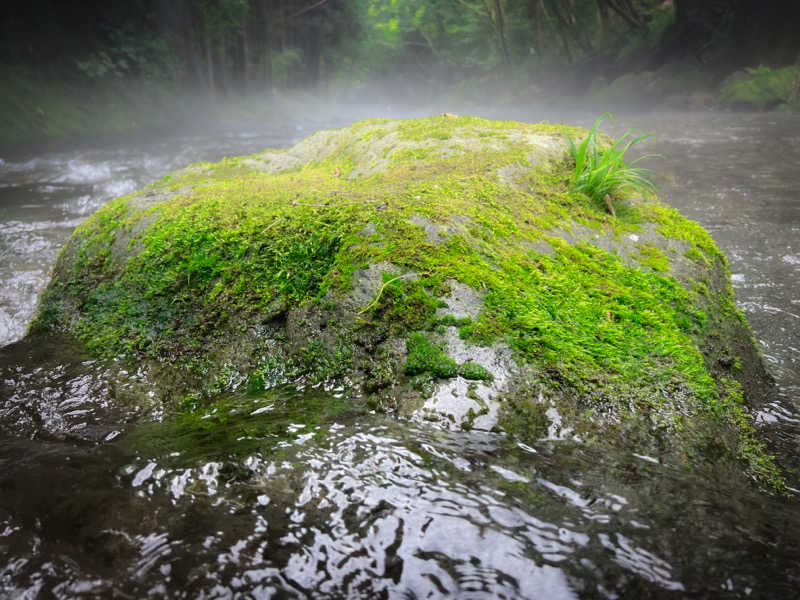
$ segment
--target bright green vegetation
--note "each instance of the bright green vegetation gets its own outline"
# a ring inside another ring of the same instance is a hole
[[[369,319],[370,324],[379,323],[386,327],[388,333],[398,334],[408,331],[431,330],[443,320],[436,315],[436,310],[447,305],[436,296],[443,292],[441,277],[433,278],[425,277],[411,280],[388,273],[382,273],[382,282],[374,301],[360,312],[364,319]],[[445,322],[451,324],[450,319]]]
[[[571,414],[611,415],[611,421],[669,433],[681,457],[702,457],[707,446],[726,460],[742,461],[751,476],[779,487],[782,481],[751,425],[743,393],[756,393],[760,366],[745,322],[734,303],[725,260],[705,230],[656,202],[645,185],[641,197],[622,201],[616,218],[573,186],[573,166],[562,126],[439,117],[409,121],[369,120],[339,131],[318,133],[287,152],[275,151],[189,167],[139,193],[113,200],[80,227],[60,255],[52,282],[42,297],[33,330],[62,329],[78,337],[98,356],[154,361],[176,377],[182,372],[204,385],[229,358],[257,392],[286,378],[305,377],[309,383],[352,380],[377,395],[405,377],[492,379],[484,366],[469,362],[459,365],[440,345],[442,333],[455,326],[466,344],[504,345],[546,391],[574,408]],[[454,280],[480,293],[480,312],[473,318],[439,316]],[[525,388],[510,402],[502,423],[512,432],[527,429],[515,414],[530,414],[531,424],[542,420]],[[654,240],[629,249],[633,264],[592,242],[596,234],[616,245],[648,228],[657,230]],[[370,265],[385,265],[366,298],[353,296],[359,274]],[[604,444],[603,422],[581,417],[587,438]],[[677,239],[691,248],[686,253],[667,253],[659,243]],[[671,268],[683,260],[693,268],[691,281],[680,280]],[[567,243],[563,232],[591,231]],[[594,134],[568,129],[572,138]],[[717,441],[717,429],[730,435]],[[402,352],[392,340],[405,341]]]
[[[493,378],[492,374],[483,366],[477,363],[471,361],[467,361],[458,366],[458,374],[465,379],[470,380],[478,380],[491,381]]]
[[[643,265],[648,267],[657,272],[664,272],[669,271],[670,265],[668,257],[656,246],[652,244],[638,244],[637,249],[639,253],[639,262]]]
[[[442,349],[428,341],[421,333],[413,333],[407,341],[408,357],[405,367],[405,373],[409,375],[416,375],[427,372],[436,377],[453,377],[458,374],[458,366],[454,360],[446,355]]]
[[[614,118],[609,112],[598,118],[583,140],[578,143],[567,133],[570,153],[575,163],[571,181],[574,190],[585,194],[596,201],[604,201],[607,196],[615,196],[624,192],[645,193],[654,189],[648,170],[631,166],[639,161],[655,155],[646,155],[638,158],[629,165],[624,162],[624,156],[630,148],[639,142],[654,136],[648,134],[635,136],[632,129],[611,144],[605,144],[598,140],[598,126],[607,117],[611,122]]]
[[[796,66],[789,66],[777,69],[773,69],[765,66],[760,66],[756,68],[747,68],[744,73],[732,75],[724,84],[720,92],[719,100],[722,104],[746,108],[764,109],[784,105],[788,107],[793,103],[796,107],[800,99],[800,69]]]
[[[435,377],[448,378],[459,375],[469,380],[491,380],[493,375],[483,366],[471,361],[458,365],[451,357],[447,356],[443,349],[430,341],[422,333],[416,332],[409,336],[407,343],[408,357],[403,371],[408,375],[416,375],[428,373]]]

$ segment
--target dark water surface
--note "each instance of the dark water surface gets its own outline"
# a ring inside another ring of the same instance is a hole
[[[639,454],[601,455],[577,441],[548,439],[527,447],[495,434],[447,432],[427,424],[402,422],[348,405],[340,390],[277,388],[260,395],[232,393],[181,421],[161,422],[157,397],[150,408],[137,407],[148,393],[141,372],[110,378],[114,365],[99,365],[63,340],[15,342],[0,350],[0,597],[170,597],[203,598],[253,597],[530,598],[800,598],[800,503],[760,494],[714,464],[693,472]],[[634,125],[657,133],[662,198],[707,227],[728,255],[739,305],[746,313],[779,387],[759,413],[759,422],[786,465],[796,465],[800,445],[800,117],[765,115],[664,115],[619,119],[614,132]],[[132,191],[184,164],[286,145],[310,132],[291,124],[263,134],[189,137],[93,150],[58,153],[0,161],[0,345],[20,340],[58,249],[74,227],[108,199]]]

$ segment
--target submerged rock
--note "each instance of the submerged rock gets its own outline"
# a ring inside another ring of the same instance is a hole
[[[568,188],[570,165],[562,126],[489,121],[462,116],[415,120],[367,120],[337,131],[320,131],[290,149],[194,165],[162,179],[144,191],[111,201],[78,229],[61,252],[29,336],[62,331],[82,341],[92,353],[144,367],[160,398],[174,406],[240,388],[255,393],[280,383],[342,387],[352,400],[402,415],[439,421],[450,427],[504,430],[525,440],[570,438],[587,443],[623,445],[638,455],[663,459],[724,461],[767,483],[780,487],[781,479],[750,423],[749,409],[763,398],[769,382],[743,316],[735,307],[726,261],[704,229],[651,198],[616,197],[617,214]]]

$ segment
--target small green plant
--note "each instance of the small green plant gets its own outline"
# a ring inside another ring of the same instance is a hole
[[[467,361],[458,366],[458,374],[465,379],[470,380],[476,380],[491,381],[493,380],[493,376],[486,368],[479,364],[472,361]]]
[[[404,371],[408,375],[416,375],[424,373],[429,373],[435,377],[446,378],[455,377],[458,373],[458,365],[452,358],[446,355],[442,348],[432,343],[421,333],[415,332],[410,335],[407,341],[408,356]]]
[[[578,145],[566,131],[570,153],[575,162],[570,184],[574,190],[585,194],[596,201],[605,201],[613,214],[613,209],[607,196],[612,196],[615,191],[628,189],[642,192],[655,188],[650,175],[650,170],[632,166],[640,161],[658,155],[648,154],[634,160],[628,165],[623,160],[627,151],[637,143],[652,137],[655,144],[655,136],[651,134],[636,135],[636,130],[629,130],[621,137],[610,145],[606,145],[598,141],[598,129],[601,122],[606,118],[612,123],[614,117],[608,112],[597,119],[586,137]]]
[[[796,66],[789,66],[777,69],[764,66],[753,68],[746,68],[744,73],[738,73],[726,79],[721,88],[718,101],[723,105],[738,107],[748,107],[760,109],[765,109],[787,103],[791,104],[797,101],[800,84],[800,69]]]

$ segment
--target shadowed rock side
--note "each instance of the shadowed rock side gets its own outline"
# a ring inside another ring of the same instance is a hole
[[[417,120],[368,120],[340,130],[318,132],[290,149],[189,166],[140,192],[111,201],[78,229],[61,252],[29,336],[59,330],[80,339],[93,354],[143,366],[160,398],[175,407],[240,388],[253,394],[280,383],[342,387],[352,400],[402,415],[439,421],[451,427],[504,430],[524,440],[565,437],[595,444],[620,444],[641,455],[682,464],[710,460],[779,488],[783,482],[751,425],[749,408],[762,400],[770,384],[742,314],[735,308],[726,261],[704,229],[651,198],[616,197],[616,218],[602,205],[568,189],[570,165],[562,126],[440,117]]]

